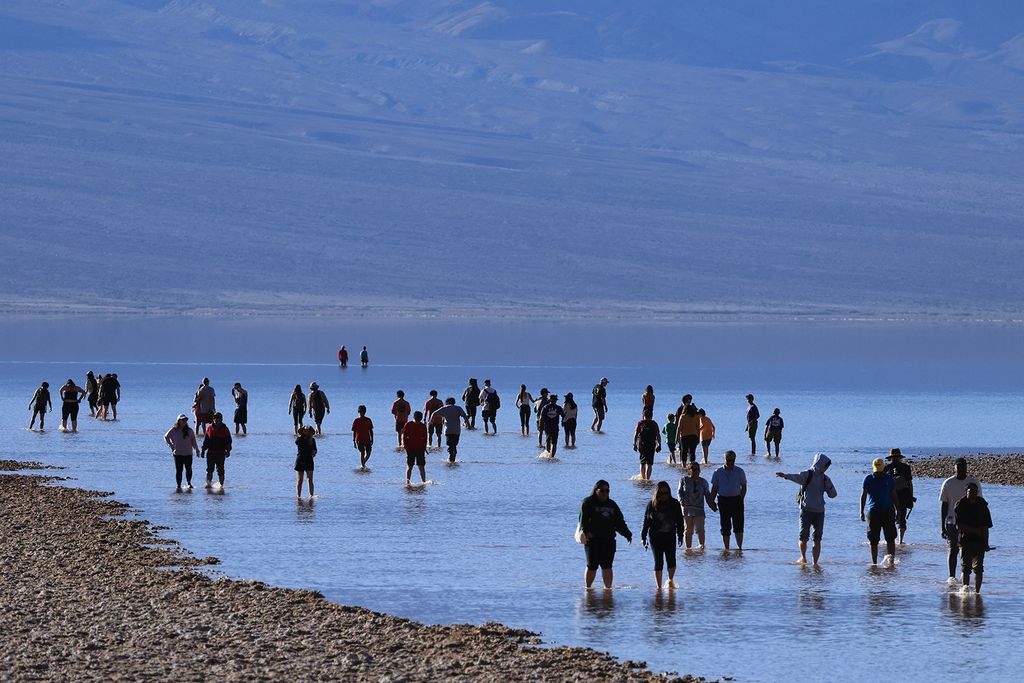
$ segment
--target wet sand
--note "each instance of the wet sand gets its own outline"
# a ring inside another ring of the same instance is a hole
[[[981,482],[1014,486],[1024,486],[1024,454],[979,454],[964,456],[968,462],[968,473],[974,476]],[[915,478],[937,478],[944,479],[955,475],[955,462],[960,456],[937,456],[928,458],[915,458],[911,463]]]
[[[703,681],[692,677],[675,678],[651,673],[644,663],[622,662],[592,649],[533,647],[541,642],[535,634],[497,624],[432,626],[355,607],[332,604],[316,592],[275,588],[260,582],[210,578],[202,567],[218,563],[215,558],[195,558],[144,520],[125,519],[128,505],[104,498],[110,494],[50,485],[62,479],[56,476],[1,474],[0,479],[0,583],[5,605],[0,612],[0,628],[7,644],[1,657],[4,680],[90,680],[121,681],[155,678],[180,681],[230,680],[495,681]],[[0,460],[0,470],[40,469],[39,465]]]

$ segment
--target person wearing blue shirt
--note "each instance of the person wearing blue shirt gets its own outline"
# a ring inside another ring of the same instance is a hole
[[[747,490],[747,483],[744,471],[735,465],[736,453],[730,449],[724,453],[725,464],[712,474],[710,500],[715,500],[719,511],[724,550],[727,554],[730,549],[730,536],[735,533],[737,551],[742,552],[744,525],[744,501]]]
[[[867,535],[871,549],[872,565],[877,565],[878,546],[882,532],[886,538],[887,552],[884,562],[891,567],[895,565],[895,542],[897,534],[896,523],[895,495],[896,481],[894,477],[884,472],[885,464],[883,459],[877,458],[872,461],[872,473],[865,478],[860,503],[860,519],[865,522],[865,504],[867,504],[867,520],[868,524]]]

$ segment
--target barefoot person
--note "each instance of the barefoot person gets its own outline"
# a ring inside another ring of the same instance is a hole
[[[121,386],[118,380],[116,373],[109,373],[101,379],[99,394],[103,421],[108,419],[108,411],[112,416],[113,420],[117,421],[117,406],[121,398],[120,394]]]
[[[680,463],[696,462],[696,451],[700,441],[700,420],[697,407],[691,403],[686,403],[683,411],[677,418],[676,438],[679,446]]]
[[[453,464],[456,460],[458,444],[460,440],[462,424],[468,424],[468,416],[462,407],[457,405],[455,397],[448,397],[443,407],[434,412],[443,419],[445,427],[445,437],[448,454],[448,461]]]
[[[704,409],[698,409],[700,443],[702,450],[703,465],[709,464],[709,451],[712,440],[715,438],[715,427],[712,421],[708,418]]]
[[[298,435],[300,426],[303,426],[303,419],[306,412],[307,404],[306,397],[303,392],[300,384],[296,384],[290,396],[288,410],[293,419],[293,432]]]
[[[165,442],[171,450],[175,466],[177,491],[182,489],[182,475],[184,470],[187,488],[191,489],[193,454],[200,455],[200,450],[197,442],[195,432],[189,427],[187,415],[181,414],[177,417],[175,424],[163,435]]]
[[[766,420],[764,434],[764,440],[766,444],[766,451],[765,458],[770,458],[772,444],[774,444],[775,452],[775,457],[779,459],[779,451],[782,434],[785,425],[779,408],[775,408],[772,415]]]
[[[48,382],[42,382],[39,388],[34,392],[33,396],[30,400],[28,407],[32,412],[29,428],[29,430],[33,430],[37,415],[39,419],[39,432],[44,431],[44,425],[45,415],[48,410],[52,410],[52,404]]]
[[[591,431],[602,432],[603,423],[608,409],[607,404],[607,393],[606,388],[609,381],[606,377],[602,377],[597,385],[595,385],[592,391],[592,406],[595,416],[592,422]]]
[[[554,457],[557,451],[559,439],[559,433],[564,413],[562,407],[558,405],[558,398],[557,394],[551,394],[548,399],[548,403],[541,409],[541,429],[544,435],[544,446],[546,451],[550,457]]]
[[[940,526],[942,538],[946,539],[948,544],[948,559],[949,583],[956,584],[955,576],[959,551],[959,536],[956,525],[955,514],[955,504],[966,495],[967,486],[972,483],[979,485],[978,496],[982,493],[979,481],[973,476],[967,474],[968,464],[967,459],[960,457],[955,464],[955,476],[946,479],[941,486],[939,495],[940,503]]]
[[[231,393],[235,403],[235,408],[233,417],[235,434],[247,434],[247,413],[248,391],[244,389],[240,383],[236,382],[232,388]]]
[[[428,399],[425,403],[423,407],[424,418],[427,423],[428,435],[428,447],[433,446],[435,434],[437,441],[437,447],[441,447],[441,437],[443,425],[443,416],[435,415],[436,411],[443,407],[444,403],[439,399],[437,390],[430,390]]]
[[[530,430],[531,415],[534,409],[533,403],[534,401],[533,397],[527,389],[526,384],[521,384],[520,392],[516,395],[516,405],[519,410],[521,425],[521,434],[524,436],[529,436]]]
[[[668,464],[672,465],[676,464],[677,438],[677,425],[675,413],[668,413],[666,416],[666,422],[662,429],[662,432],[665,438],[664,440],[668,447],[669,451]]]
[[[349,353],[345,345],[342,345],[338,353],[339,366],[342,368],[347,368],[349,359]]]
[[[465,409],[469,417],[469,430],[476,430],[476,418],[480,402],[480,389],[476,378],[469,378],[467,387],[462,394]]]
[[[721,531],[725,551],[730,551],[730,536],[734,531],[737,551],[742,551],[742,546],[744,527],[744,501],[747,491],[747,483],[745,472],[739,467],[735,465],[736,453],[729,449],[725,454],[725,464],[713,473],[711,483],[711,497],[716,500],[720,517]]]
[[[317,445],[314,436],[314,427],[305,426],[300,429],[295,441],[297,452],[294,468],[297,476],[297,497],[301,499],[304,476],[308,483],[308,491],[311,499],[314,495],[314,460],[317,453]]]
[[[566,448],[576,448],[576,433],[578,414],[579,408],[574,399],[573,392],[567,393],[562,407],[563,413],[562,423],[564,434]]]
[[[955,504],[954,511],[961,552],[962,568],[962,584],[966,589],[969,585],[972,570],[975,576],[975,592],[980,593],[983,580],[985,554],[989,545],[989,530],[993,525],[988,503],[979,494],[980,486],[972,481],[966,487],[966,495]]]
[[[535,417],[536,423],[536,430],[538,438],[538,448],[543,448],[543,428],[541,422],[541,414],[542,410],[548,403],[550,393],[548,388],[544,387],[540,390],[539,395],[532,403],[532,411]]]
[[[656,398],[652,384],[647,386],[641,397],[642,409],[642,413],[649,409],[653,415],[654,406]]]
[[[396,400],[392,403],[391,412],[394,418],[399,448],[403,447],[403,437],[405,425],[407,424],[411,410],[411,405],[405,398],[405,392],[399,389],[396,393]]]
[[[372,420],[366,416],[366,405],[359,405],[357,409],[358,417],[352,422],[353,445],[360,455],[360,471],[367,471],[366,465],[371,455],[374,437]]]
[[[896,482],[895,498],[899,544],[903,546],[907,525],[907,520],[916,500],[913,494],[913,474],[910,465],[906,463],[899,448],[892,448],[886,459],[890,461],[885,468],[885,473],[893,476]]]
[[[654,556],[654,572],[657,588],[661,590],[663,583],[663,568],[667,564],[668,572],[668,588],[676,588],[674,578],[676,567],[676,546],[682,544],[683,536],[683,514],[678,500],[673,497],[668,482],[659,481],[651,498],[646,507],[641,535],[642,544],[645,549],[650,547]],[[653,410],[653,406],[644,410]]]
[[[692,539],[696,532],[700,551],[705,551],[705,524],[706,518],[705,501],[712,511],[717,511],[718,507],[711,495],[710,487],[706,479],[700,476],[700,465],[695,462],[687,464],[687,476],[681,479],[678,488],[678,494],[683,511],[684,521],[685,545],[688,553],[692,548]]]
[[[316,435],[322,435],[322,423],[326,415],[330,415],[330,404],[325,392],[319,386],[316,382],[310,384],[308,399],[308,416],[313,418],[315,425],[315,431]]]
[[[61,387],[59,394],[62,401],[62,421],[60,429],[66,432],[68,431],[68,421],[71,420],[71,433],[77,433],[77,419],[82,398],[85,394],[85,390],[77,386],[72,379],[68,379],[65,385]]]
[[[633,450],[639,454],[640,466],[640,478],[645,481],[650,479],[656,452],[661,452],[661,436],[659,427],[649,411],[645,411],[641,419],[636,425],[633,442]]]
[[[205,434],[206,425],[212,424],[213,419],[213,415],[216,411],[215,390],[210,384],[209,378],[204,377],[195,394],[193,408],[196,424],[195,430],[196,434]]]
[[[484,422],[485,430],[485,434],[488,433],[488,424],[490,424],[493,434],[497,436],[496,418],[497,412],[500,407],[500,398],[497,392],[491,385],[491,379],[485,379],[484,383],[484,387],[481,392],[481,414]]]
[[[598,480],[595,484],[591,495],[584,499],[581,505],[578,525],[584,545],[587,565],[585,573],[585,584],[588,589],[592,586],[598,568],[602,569],[602,578],[605,589],[611,589],[613,580],[613,565],[616,548],[615,533],[627,538],[627,543],[631,544],[632,536],[619,507],[609,496],[610,486],[606,480]]]
[[[406,482],[407,486],[411,485],[411,473],[414,465],[418,467],[422,483],[426,483],[425,468],[425,455],[427,444],[427,428],[423,421],[423,412],[415,411],[413,415],[413,421],[406,423],[403,429],[402,440],[407,457]]]
[[[86,375],[85,390],[87,394],[88,403],[90,410],[90,416],[95,417],[98,407],[99,384],[92,370],[89,370]]]
[[[226,460],[230,455],[232,448],[231,430],[223,422],[223,415],[216,411],[213,416],[213,422],[207,429],[199,457],[205,457],[207,461],[206,472],[206,489],[211,488],[214,469],[216,471],[220,488],[224,488],[225,477],[224,473]]]
[[[895,565],[896,516],[894,499],[895,479],[884,472],[885,463],[883,459],[877,458],[872,461],[872,473],[864,478],[860,503],[860,520],[865,522],[865,504],[867,504],[867,519],[868,525],[867,536],[870,544],[872,565],[877,565],[879,540],[883,532],[886,542],[887,554],[883,561],[890,567]]]
[[[369,358],[367,348],[364,344],[360,353],[360,362],[362,368],[367,368],[369,363]]]
[[[800,527],[799,538],[800,564],[807,564],[807,543],[812,537],[811,531],[813,527],[812,561],[814,566],[818,566],[819,562],[825,517],[825,494],[830,498],[835,498],[837,493],[832,481],[825,473],[831,464],[830,457],[818,452],[814,457],[811,468],[795,474],[776,472],[776,476],[798,484],[800,488],[797,498],[800,511]]]
[[[751,456],[756,455],[757,449],[756,438],[758,427],[758,422],[760,415],[758,408],[754,402],[754,396],[747,393],[746,398],[748,405],[746,409],[746,431],[751,444]]]

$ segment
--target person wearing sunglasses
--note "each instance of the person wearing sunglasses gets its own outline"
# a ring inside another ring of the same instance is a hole
[[[612,568],[616,547],[616,534],[622,535],[630,545],[633,538],[619,507],[609,496],[610,486],[606,480],[598,480],[593,487],[592,494],[583,500],[580,512],[579,527],[582,534],[587,564],[585,575],[586,588],[591,588],[598,568],[601,568],[604,587],[609,590],[612,586],[613,574]]]

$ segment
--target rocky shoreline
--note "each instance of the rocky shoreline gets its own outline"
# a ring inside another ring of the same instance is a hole
[[[964,456],[968,462],[968,472],[982,482],[1014,486],[1024,486],[1024,454],[1015,453],[1007,454],[980,454]],[[956,461],[960,456],[940,456],[916,458],[911,462],[915,478],[939,478],[944,479],[954,475]]]
[[[432,626],[359,608],[333,604],[315,592],[272,587],[260,582],[209,577],[200,567],[217,563],[216,558],[195,558],[173,541],[159,537],[149,522],[124,518],[128,505],[104,498],[110,494],[52,485],[60,477],[3,473],[0,477],[0,552],[5,609],[0,611],[0,628],[8,644],[0,658],[4,681],[81,680],[127,681],[148,678],[181,681],[229,680],[472,681],[673,681],[693,683],[704,679],[653,674],[643,662],[620,662],[608,654],[584,648],[540,647],[537,635],[498,624]],[[0,470],[43,469],[39,464],[0,460]]]

